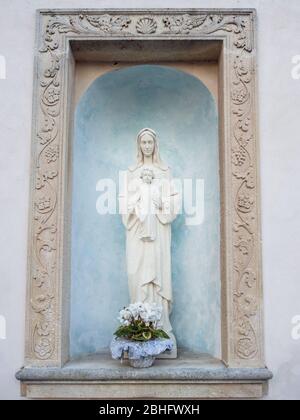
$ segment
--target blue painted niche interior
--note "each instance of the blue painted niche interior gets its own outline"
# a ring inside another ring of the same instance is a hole
[[[102,178],[110,178],[118,182],[118,170],[124,170],[135,161],[137,132],[144,127],[152,127],[159,135],[161,156],[171,167],[174,178],[203,178],[205,183],[205,222],[198,226],[185,226],[185,215],[180,215],[172,226],[172,263],[174,304],[171,320],[178,345],[193,351],[218,355],[220,346],[220,198],[219,187],[218,120],[216,104],[210,92],[200,80],[186,73],[168,67],[152,65],[140,65],[110,72],[96,79],[81,97],[76,109],[73,154],[72,228],[70,356],[74,358],[86,354],[100,352],[108,347],[114,331],[118,325],[117,316],[120,309],[129,303],[127,284],[125,254],[125,231],[118,214],[101,216],[96,212],[96,202],[99,194],[96,190],[97,181]]]

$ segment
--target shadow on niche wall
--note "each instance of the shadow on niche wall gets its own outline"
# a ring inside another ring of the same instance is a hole
[[[72,261],[71,316],[70,337],[71,357],[97,352],[107,348],[118,324],[117,319],[118,311],[129,302],[125,257],[125,231],[119,215],[100,216],[96,210],[96,202],[100,192],[95,191],[98,179],[109,178],[118,181],[118,170],[124,170],[135,161],[137,132],[144,127],[151,127],[158,133],[162,158],[168,163],[175,178],[205,179],[205,222],[198,226],[186,226],[184,215],[180,215],[172,225],[172,263],[174,304],[171,319],[178,346],[197,352],[206,352],[218,356],[220,344],[220,212],[218,138],[218,121],[216,105],[210,92],[201,81],[186,73],[163,66],[141,65],[108,73],[94,81],[81,98],[76,110],[73,155],[72,238]]]

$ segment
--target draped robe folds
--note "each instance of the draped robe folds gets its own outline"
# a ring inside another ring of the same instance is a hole
[[[121,205],[123,209],[122,219],[126,229],[126,253],[128,280],[131,303],[140,302],[155,302],[162,307],[163,311],[162,318],[160,325],[166,332],[172,332],[172,327],[168,318],[172,308],[171,260],[171,224],[175,219],[178,213],[179,207],[179,195],[174,186],[169,169],[163,170],[154,166],[155,180],[159,186],[162,209],[157,209],[153,219],[156,224],[155,229],[155,239],[151,241],[143,241],[141,238],[142,223],[139,217],[138,205],[140,198],[139,192],[141,167],[127,173],[127,194],[120,196],[120,200],[124,200]]]

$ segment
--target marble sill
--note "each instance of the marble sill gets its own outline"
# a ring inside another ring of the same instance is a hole
[[[157,359],[152,367],[145,369],[135,369],[129,366],[127,360],[119,361],[113,360],[109,353],[102,353],[72,360],[67,363],[61,368],[46,367],[40,368],[23,367],[16,375],[17,379],[21,381],[93,381],[97,380],[101,381],[120,380],[168,380],[172,381],[177,380],[187,381],[194,380],[211,381],[209,380],[222,381],[226,380],[235,381],[266,381],[272,378],[272,373],[265,368],[227,368],[221,361],[206,354],[199,355],[187,352],[182,352],[177,359]]]
[[[30,398],[86,398],[109,399],[118,398],[122,399],[147,398],[179,399],[184,398],[198,399],[207,398],[261,398],[266,392],[267,381],[272,378],[271,372],[266,368],[228,368],[219,360],[204,354],[200,355],[187,352],[180,352],[178,359],[157,359],[151,368],[143,369],[135,369],[129,366],[127,359],[122,362],[111,359],[110,354],[105,353],[84,357],[80,359],[69,361],[63,368],[43,367],[24,367],[16,375],[17,379],[21,381],[21,394]]]

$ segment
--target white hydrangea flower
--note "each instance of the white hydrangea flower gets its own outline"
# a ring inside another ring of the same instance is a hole
[[[160,306],[155,303],[147,303],[137,302],[132,304],[120,311],[119,316],[119,320],[122,325],[129,325],[134,320],[140,319],[145,322],[145,324],[149,326],[151,323],[155,325],[160,321],[162,314],[162,310],[161,306]]]
[[[118,319],[122,325],[130,325],[130,323],[132,319],[132,315],[128,308],[126,308],[120,311]]]

